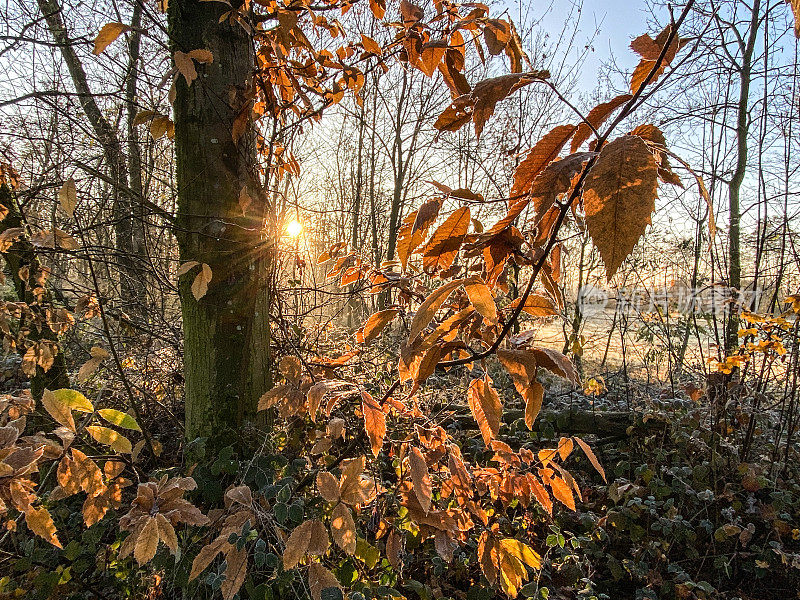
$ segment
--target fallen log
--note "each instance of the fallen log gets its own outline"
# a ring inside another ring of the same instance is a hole
[[[542,410],[534,423],[533,432],[550,433],[565,435],[594,435],[604,437],[624,437],[634,434],[652,434],[664,430],[667,425],[665,421],[631,411],[596,411],[580,409],[565,409],[561,410]],[[454,426],[463,430],[477,430],[478,426],[470,412],[460,407],[456,409],[457,414],[452,419]],[[524,411],[517,409],[504,411],[503,422],[507,425],[518,419],[524,419]]]

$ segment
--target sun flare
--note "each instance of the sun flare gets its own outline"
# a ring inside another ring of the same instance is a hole
[[[303,225],[297,220],[291,220],[286,226],[286,231],[287,235],[293,238],[298,237],[301,233],[303,229]]]

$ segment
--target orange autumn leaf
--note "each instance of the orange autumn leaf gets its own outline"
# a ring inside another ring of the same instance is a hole
[[[386,423],[385,414],[382,409],[369,393],[362,391],[362,410],[364,418],[366,432],[369,438],[373,454],[377,457],[380,451],[386,432]]]

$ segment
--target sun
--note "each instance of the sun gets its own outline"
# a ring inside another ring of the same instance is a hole
[[[288,236],[294,238],[299,236],[303,229],[303,225],[296,219],[289,222],[286,226],[286,232]]]

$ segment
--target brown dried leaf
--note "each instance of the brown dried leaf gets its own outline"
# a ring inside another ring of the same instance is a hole
[[[412,343],[418,335],[424,330],[433,318],[436,312],[439,308],[456,288],[463,284],[467,280],[459,279],[447,283],[434,290],[419,307],[412,320],[408,340]]]
[[[475,308],[483,317],[486,322],[494,325],[497,321],[497,308],[492,294],[490,289],[481,279],[476,277],[466,281],[464,285],[466,293],[470,301]]]
[[[71,217],[73,216],[77,203],[77,194],[75,182],[73,178],[69,178],[61,187],[58,193],[58,197],[60,205],[65,212]]]
[[[525,159],[518,165],[514,173],[514,182],[511,193],[513,197],[519,196],[530,190],[536,178],[545,167],[557,158],[562,149],[576,131],[577,127],[573,125],[561,125],[556,127],[541,138],[529,152]]]
[[[221,536],[203,547],[193,561],[191,571],[189,577],[189,581],[195,579],[202,571],[206,569],[218,554],[227,550],[231,545]]]
[[[369,0],[370,9],[374,17],[379,21],[383,19],[385,14],[386,8],[386,0]]]
[[[386,556],[388,561],[395,571],[399,572],[402,567],[402,537],[393,528],[386,540]]]
[[[501,101],[517,90],[535,81],[549,78],[549,71],[535,71],[528,73],[514,73],[484,80],[477,83],[471,92],[470,96],[474,103],[472,118],[474,123],[476,136],[479,138],[486,122],[493,113],[497,102]]]
[[[423,257],[423,268],[426,273],[432,274],[440,270],[449,268],[452,264],[468,230],[470,222],[470,207],[462,207],[453,212],[443,224],[438,227],[422,251]]]
[[[542,405],[544,389],[536,379],[537,367],[536,354],[530,351],[522,350],[506,350],[500,349],[497,354],[500,361],[511,376],[516,389],[525,400],[525,422],[529,429],[533,430],[533,425]]]
[[[584,184],[584,205],[588,230],[606,265],[607,277],[610,280],[624,260],[631,252],[651,220],[658,186],[658,166],[653,155],[642,138],[630,135],[625,135],[604,146],[596,162],[590,171]]]
[[[585,441],[578,437],[574,437],[575,442],[579,445],[593,466],[598,472],[600,474],[604,481],[606,481],[606,477],[605,472],[602,466],[592,450],[589,446]]]
[[[599,128],[612,113],[615,110],[630,100],[632,96],[627,94],[617,96],[608,102],[602,103],[594,107],[585,118],[595,129]],[[586,122],[579,123],[579,125],[572,140],[570,151],[572,153],[576,152],[580,145],[592,135],[592,130]]]
[[[343,462],[339,487],[339,491],[343,502],[352,505],[360,503],[361,499],[361,475],[365,467],[366,461],[365,456],[363,456]]]
[[[70,430],[75,433],[76,428],[73,416],[69,406],[62,402],[54,395],[52,391],[45,389],[41,399],[42,404],[45,409],[57,422]]]
[[[174,555],[176,553],[178,546],[178,540],[173,526],[162,513],[157,513],[155,518],[157,525],[159,538],[160,538]]]
[[[560,477],[554,474],[550,481],[550,486],[554,497],[573,511],[576,509],[573,492],[570,486]]]
[[[334,574],[319,563],[313,563],[309,565],[308,575],[309,581],[309,587],[311,594],[312,600],[322,600],[322,591],[329,588],[337,588],[341,590],[342,588]]]
[[[293,530],[286,542],[286,547],[283,556],[283,561],[284,569],[287,570],[294,568],[300,561],[306,553],[310,544],[313,525],[313,520],[307,520]]]
[[[542,484],[533,474],[529,473],[527,476],[528,481],[531,491],[536,499],[549,514],[552,515],[553,505],[552,499]]]
[[[358,342],[367,345],[377,337],[388,323],[390,323],[400,311],[396,308],[392,308],[373,313],[367,320],[357,334],[357,338]]]
[[[309,555],[316,556],[322,555],[326,552],[330,545],[330,539],[327,530],[322,522],[318,520],[312,520],[311,535],[308,549],[307,551]]]
[[[370,441],[373,454],[377,457],[380,451],[386,432],[386,425],[385,414],[382,409],[369,393],[362,391],[362,410],[364,418],[366,431]]]
[[[794,16],[794,29],[796,37],[800,39],[800,0],[787,0],[787,3],[789,3]]]
[[[195,277],[191,286],[191,290],[193,295],[197,301],[198,301],[207,294],[208,286],[213,276],[212,270],[209,265],[203,263],[201,269]]]
[[[488,446],[492,440],[499,432],[502,408],[498,394],[492,387],[488,380],[476,379],[472,380],[468,392],[468,403],[481,432],[484,442]]]
[[[350,510],[345,504],[339,503],[333,510],[331,514],[331,532],[335,543],[349,555],[354,555],[356,548],[357,535],[355,523]]]
[[[414,492],[422,507],[426,514],[430,511],[432,498],[432,485],[426,461],[418,447],[412,447],[409,457],[409,461]]]
[[[525,312],[535,317],[542,317],[556,315],[557,311],[553,302],[549,297],[539,294],[532,293],[528,297],[522,309]],[[510,303],[510,308],[515,309],[519,304],[519,298]]]
[[[173,58],[176,67],[185,79],[187,86],[192,84],[192,83],[197,77],[197,72],[192,58],[187,54],[181,51],[175,51]]]
[[[247,560],[248,554],[246,548],[237,549],[236,547],[232,547],[225,555],[226,568],[225,573],[225,579],[220,588],[223,600],[232,600],[243,584],[245,580],[247,572]]]
[[[147,520],[138,535],[136,539],[134,551],[134,557],[139,565],[147,564],[155,555],[158,546],[159,538],[158,524],[154,517],[145,517]]]
[[[558,351],[547,348],[532,348],[531,350],[534,354],[538,366],[547,370],[567,380],[576,385],[581,383],[576,370],[570,359]]]

